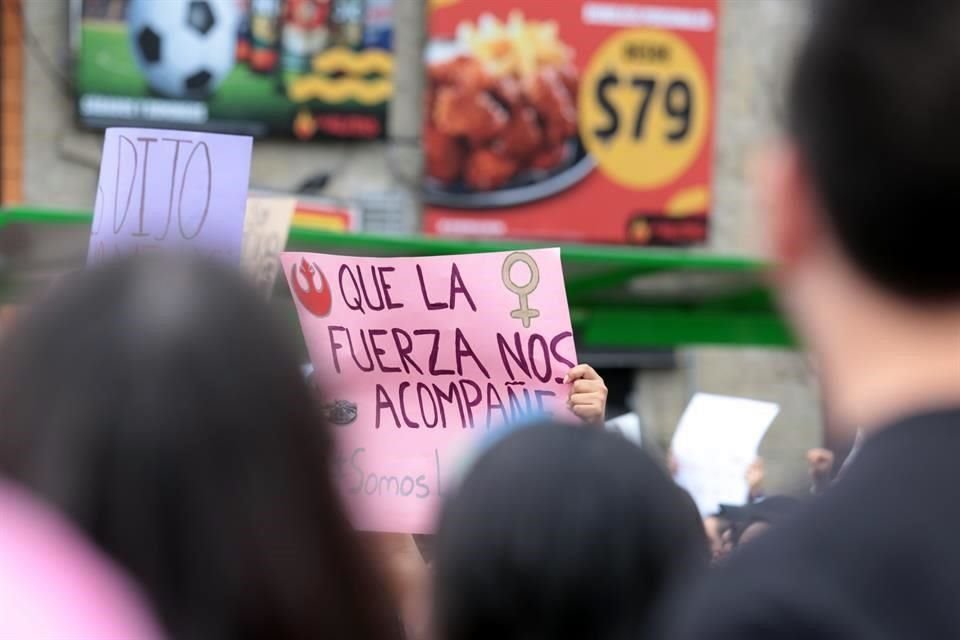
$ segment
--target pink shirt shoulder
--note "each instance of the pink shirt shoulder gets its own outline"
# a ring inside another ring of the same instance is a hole
[[[0,638],[30,638],[34,640],[61,640],[65,638],[95,638],[99,640],[158,640],[163,637],[149,610],[131,581],[62,517],[15,486],[0,480],[0,600],[3,604],[3,614],[0,618]]]

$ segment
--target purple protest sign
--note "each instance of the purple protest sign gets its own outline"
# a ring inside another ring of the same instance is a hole
[[[251,137],[153,129],[110,128],[105,135],[88,256],[88,265],[119,255],[157,249],[189,250],[218,256],[229,261],[240,262],[252,147]]]

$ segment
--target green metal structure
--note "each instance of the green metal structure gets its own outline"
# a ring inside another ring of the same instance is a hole
[[[795,342],[777,310],[763,276],[764,265],[753,260],[688,251],[606,246],[562,245],[562,257],[569,304],[578,346],[582,350],[635,350],[704,345],[792,347]],[[12,301],[61,273],[81,267],[85,259],[91,213],[19,207],[0,210],[0,303]],[[416,256],[512,250],[553,245],[535,242],[462,240],[419,236],[393,236],[324,232],[293,225],[287,249],[356,256]],[[278,287],[278,305],[287,301],[286,287]]]

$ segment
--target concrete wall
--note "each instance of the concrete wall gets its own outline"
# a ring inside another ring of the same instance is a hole
[[[808,0],[725,0],[722,4],[714,215],[710,251],[761,255],[762,217],[753,205],[745,179],[749,151],[775,130],[775,107],[785,62],[803,25]],[[804,473],[803,450],[819,442],[820,422],[818,398],[801,357],[791,353],[756,350],[697,349],[682,354],[683,367],[674,372],[643,374],[638,378],[638,406],[649,427],[666,443],[689,396],[696,390],[742,395],[781,402],[784,409],[762,446],[761,454],[768,460],[768,490],[778,491],[802,486]],[[424,15],[423,0],[398,0],[398,59],[417,62],[398,65],[398,93],[390,119],[391,130],[406,143],[389,146],[379,143],[310,145],[273,141],[257,142],[252,179],[253,187],[291,189],[313,174],[333,172],[329,193],[345,196],[406,188],[417,180],[420,150],[409,141],[418,134],[422,66],[418,65]],[[92,208],[101,136],[74,130],[71,104],[64,96],[63,87],[51,81],[34,54],[26,56],[26,117],[25,200],[31,203],[83,209]],[[55,64],[66,69],[67,39],[65,0],[25,0],[26,18],[38,44]]]
[[[726,0],[723,4],[718,80],[717,145],[715,153],[714,203],[710,251],[763,257],[763,217],[753,203],[746,173],[751,152],[778,130],[776,117],[785,69],[804,26],[809,0]],[[666,444],[691,393],[698,391],[744,396],[781,403],[782,411],[762,444],[760,453],[767,463],[767,492],[802,491],[806,482],[805,449],[820,444],[822,425],[819,397],[803,356],[792,352],[752,349],[693,349],[681,355],[682,367],[677,371],[640,374],[638,384],[638,407],[648,426]]]

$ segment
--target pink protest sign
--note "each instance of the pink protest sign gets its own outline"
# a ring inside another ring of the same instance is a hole
[[[152,129],[110,128],[105,134],[88,256],[88,265],[119,255],[162,248],[195,251],[219,256],[230,261],[240,262],[252,146],[251,137]]]
[[[577,362],[558,248],[526,251],[415,258],[356,258],[304,253],[284,253],[281,262],[295,301],[329,422],[338,437],[338,477],[356,527],[365,530],[423,533],[433,531],[435,515],[449,484],[448,474],[472,443],[504,424],[548,413],[570,419],[565,403],[570,389],[563,382],[564,374]]]

